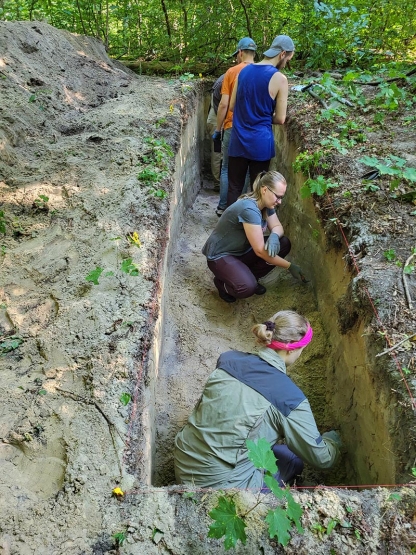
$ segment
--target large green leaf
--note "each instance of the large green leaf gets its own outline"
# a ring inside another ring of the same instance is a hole
[[[409,181],[416,182],[416,169],[411,167],[410,168],[406,168],[403,172],[403,177]]]
[[[87,280],[85,281],[91,281],[94,285],[98,285],[99,283],[98,279],[103,271],[103,268],[99,267],[98,266],[95,270],[91,271],[85,279]]]
[[[284,546],[289,542],[290,538],[289,531],[291,528],[291,522],[288,517],[285,511],[282,508],[278,507],[275,509],[269,511],[266,517],[266,521],[269,525],[269,532],[270,538],[276,537],[279,543]]]
[[[303,533],[304,531],[300,523],[300,519],[303,513],[303,510],[300,504],[295,501],[292,495],[289,490],[286,490],[286,495],[288,503],[287,510],[286,512],[289,518],[293,520],[296,526],[299,533]]]
[[[275,474],[277,471],[276,459],[271,449],[270,443],[264,438],[260,438],[257,443],[247,439],[246,443],[248,450],[248,457],[254,465],[257,468],[266,470],[272,474]]]
[[[208,532],[208,537],[211,537],[219,539],[225,535],[224,544],[226,550],[234,547],[239,539],[244,544],[246,544],[245,523],[236,513],[235,503],[223,496],[221,497],[219,497],[217,506],[209,512],[209,516],[215,521],[211,525]]]

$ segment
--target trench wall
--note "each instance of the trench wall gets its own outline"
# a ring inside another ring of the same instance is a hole
[[[165,300],[164,289],[169,280],[173,246],[181,231],[181,225],[201,186],[201,172],[204,161],[204,141],[206,110],[203,90],[199,90],[193,100],[194,109],[189,111],[189,117],[182,131],[180,147],[175,159],[175,170],[169,218],[166,222],[168,240],[159,273],[160,284],[159,291],[159,299],[155,299],[161,307],[156,321],[154,335],[148,358],[143,396],[142,433],[143,443],[141,447],[142,455],[142,461],[141,482],[151,485],[154,473],[155,447],[156,430],[155,425],[155,400],[158,393],[158,385],[159,364],[163,346],[163,336],[165,308]]]
[[[341,325],[343,306],[350,304],[357,279],[351,273],[345,261],[346,247],[342,250],[330,246],[323,229],[313,199],[302,199],[299,192],[304,182],[303,176],[293,173],[292,164],[298,153],[297,140],[289,140],[286,127],[275,126],[277,153],[271,167],[284,174],[289,184],[288,191],[280,214],[286,233],[292,240],[291,259],[299,263],[307,274],[315,293],[332,354],[331,360],[326,366],[326,401],[330,418],[340,431],[344,444],[347,473],[358,484],[377,484],[398,483],[403,469],[398,467],[396,454],[398,450],[404,451],[405,436],[392,433],[400,427],[400,417],[397,411],[397,402],[375,356],[376,348],[366,330],[369,314],[352,319],[349,326]],[[181,146],[176,158],[176,172],[169,219],[166,223],[169,238],[160,271],[160,308],[147,367],[147,377],[144,391],[143,428],[143,466],[141,481],[151,485],[154,473],[155,443],[155,400],[157,393],[158,368],[163,346],[163,331],[165,307],[164,288],[169,279],[173,243],[179,235],[187,210],[192,204],[201,185],[201,169],[207,166],[207,146],[205,124],[207,107],[206,96],[201,91],[195,100],[195,108],[183,129]]]
[[[319,219],[319,212],[315,207],[313,199],[302,199],[299,192],[305,181],[303,175],[293,173],[292,164],[299,153],[297,140],[289,140],[286,126],[275,126],[276,149],[277,153],[272,166],[284,175],[289,183],[286,202],[280,214],[287,234],[292,240],[292,259],[301,265],[311,281],[328,338],[332,353],[332,362],[327,369],[327,402],[332,413],[332,420],[339,428],[357,484],[385,484],[398,483],[403,469],[398,466],[397,453],[405,450],[406,438],[392,431],[398,428],[400,417],[397,410],[398,403],[392,392],[384,369],[374,356],[379,350],[374,343],[374,334],[368,332],[367,325],[372,316],[368,311],[348,319],[345,314],[351,311],[359,279],[348,268],[346,260],[347,247],[335,248],[330,245]],[[286,212],[285,206],[291,207]]]

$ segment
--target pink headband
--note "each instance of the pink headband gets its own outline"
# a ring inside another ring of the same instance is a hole
[[[291,351],[305,346],[309,344],[313,336],[313,330],[309,325],[305,335],[305,336],[297,342],[289,343],[284,343],[277,341],[273,341],[266,347],[278,350],[282,350]]]

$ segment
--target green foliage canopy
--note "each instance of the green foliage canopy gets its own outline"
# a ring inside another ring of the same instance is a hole
[[[345,0],[332,0],[326,3],[310,0],[270,2],[265,0],[220,0],[214,3],[207,0],[99,0],[93,2],[87,0],[0,0],[0,20],[46,20],[53,26],[77,33],[94,36],[102,40],[108,49],[110,55],[119,58],[168,60],[180,64],[187,60],[208,62],[214,66],[228,57],[234,51],[237,41],[244,36],[251,36],[258,44],[260,53],[269,46],[274,36],[282,33],[289,34],[295,41],[298,60],[308,67],[326,68],[335,66],[368,65],[379,55],[391,52],[396,56],[408,56],[415,47],[416,0],[405,2],[401,0],[355,0],[354,5]]]

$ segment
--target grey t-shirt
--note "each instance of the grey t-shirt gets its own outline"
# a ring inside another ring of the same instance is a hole
[[[203,247],[202,252],[209,260],[215,260],[227,255],[242,256],[252,248],[247,238],[243,225],[245,223],[261,226],[263,232],[267,226],[266,220],[262,219],[262,215],[255,199],[251,198],[244,198],[238,200],[225,210],[213,231]],[[267,217],[275,213],[275,209],[267,209]]]
[[[213,106],[215,113],[216,114],[217,114],[218,108],[221,98],[221,89],[225,74],[223,74],[217,79],[212,88],[212,98]]]

